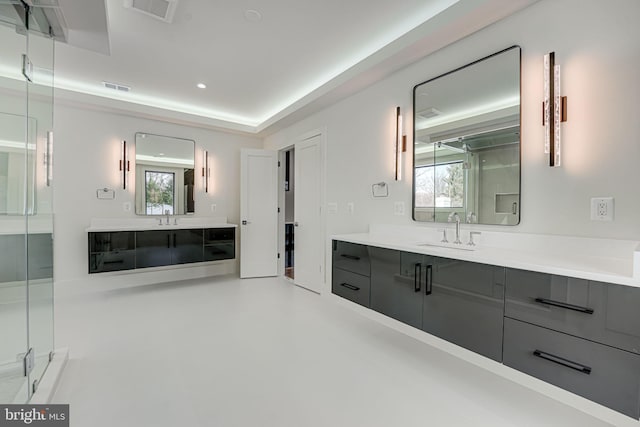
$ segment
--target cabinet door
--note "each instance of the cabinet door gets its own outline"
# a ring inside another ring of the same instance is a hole
[[[160,266],[172,265],[172,231],[142,231],[136,232],[136,268],[140,268]]]
[[[185,229],[183,230],[174,230],[170,233],[172,237],[173,250],[172,255],[172,264],[179,264],[199,262],[203,261],[203,229]]]
[[[230,259],[235,258],[235,228],[218,228],[216,229],[204,229],[204,261],[212,261]]]
[[[112,271],[130,270],[135,268],[135,231],[121,231],[119,232],[101,232],[89,233],[89,273],[98,273]]]
[[[422,329],[436,336],[498,361],[502,359],[503,320],[504,312],[504,268],[452,259],[435,258],[431,273],[433,277],[427,278],[429,286],[424,293],[423,318]]]
[[[428,257],[421,255],[374,247],[369,247],[369,255],[371,262],[371,308],[383,314],[415,327],[420,328],[422,324],[422,291],[426,285],[425,281]]]

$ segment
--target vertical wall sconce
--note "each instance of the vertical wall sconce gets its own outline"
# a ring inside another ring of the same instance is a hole
[[[119,163],[119,169],[121,173],[122,188],[126,190],[127,182],[127,176],[130,169],[130,163],[127,157],[127,143],[124,139],[121,143],[121,159]]]
[[[203,150],[203,165],[202,169],[203,185],[204,188],[206,193],[208,193],[210,172],[209,161],[208,151],[207,150]]]
[[[402,153],[406,151],[406,137],[403,131],[403,123],[402,119],[401,110],[399,106],[396,109],[396,116],[395,151],[396,156],[395,171],[395,181],[402,181],[402,160],[403,156]]]
[[[53,177],[53,131],[47,131],[47,138],[46,142],[44,158],[45,170],[45,176],[46,186],[49,187],[51,186]]]
[[[549,154],[549,166],[554,167],[561,165],[561,130],[560,123],[567,121],[567,96],[561,96],[560,65],[555,65],[555,52],[550,52],[544,56],[544,90],[543,113],[543,125],[545,128],[545,154]]]

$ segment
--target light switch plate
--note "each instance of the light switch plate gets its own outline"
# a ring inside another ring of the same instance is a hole
[[[405,214],[405,206],[404,202],[400,201],[396,201],[395,203],[394,201],[394,214],[400,216]]]
[[[354,207],[354,203],[353,202],[349,202],[348,204],[347,202],[347,210],[349,214],[353,214],[355,209]]]
[[[338,204],[335,202],[331,202],[327,204],[327,213],[330,214],[337,214],[338,210]]]
[[[211,212],[216,212],[217,210],[217,204],[211,204],[211,208],[210,206]]]
[[[123,205],[123,211],[126,212],[130,212],[131,210],[131,203],[129,202],[124,202]]]

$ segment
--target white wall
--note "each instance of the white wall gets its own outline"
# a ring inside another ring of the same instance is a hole
[[[105,112],[88,110],[70,106],[58,101],[55,106],[54,190],[55,274],[57,292],[84,292],[94,288],[132,285],[184,279],[210,273],[211,269],[197,267],[174,269],[151,273],[146,272],[88,275],[87,252],[88,240],[86,230],[92,218],[134,218],[134,182],[130,179],[126,191],[121,188],[118,167],[120,144],[121,138],[133,143],[136,131],[196,140],[196,174],[195,217],[227,217],[229,222],[239,223],[240,148],[259,148],[263,142],[257,138],[184,126]],[[203,149],[209,150],[211,171],[210,193],[204,193],[200,176]],[[97,200],[95,191],[105,187],[117,190],[115,200]],[[124,212],[123,203],[131,203],[131,212]],[[216,212],[212,212],[211,204],[216,204]]]
[[[298,136],[310,130],[327,127],[327,202],[338,202],[339,212],[327,218],[327,234],[366,231],[370,222],[429,226],[411,221],[411,152],[406,155],[404,181],[398,183],[393,181],[394,110],[396,105],[402,106],[410,148],[412,117],[412,88],[416,84],[514,44],[522,46],[522,213],[520,225],[514,227],[478,226],[474,228],[491,230],[640,240],[640,193],[636,190],[640,177],[640,140],[640,85],[638,75],[640,68],[639,27],[640,2],[636,0],[617,0],[613,3],[594,0],[543,0],[526,9],[431,55],[351,97],[266,138],[264,147],[277,149],[287,146]],[[551,169],[543,152],[543,129],[541,125],[542,79],[542,56],[549,51],[556,51],[556,62],[562,65],[564,95],[568,96],[568,122],[563,125],[563,166]],[[615,196],[616,216],[613,222],[590,222],[590,198],[596,196]],[[372,199],[371,184],[383,180],[390,184],[390,197]],[[405,216],[393,215],[395,201],[405,202]],[[355,202],[355,214],[349,215],[345,207],[348,202]]]

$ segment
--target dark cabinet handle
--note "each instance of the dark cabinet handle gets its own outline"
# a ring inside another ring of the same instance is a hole
[[[360,257],[352,255],[346,254],[342,254],[339,256],[352,260],[356,260],[356,261],[360,260]]]
[[[432,265],[427,265],[427,275],[426,279],[427,281],[425,289],[425,295],[431,295],[432,293],[433,280],[432,277],[432,269],[433,271]]]
[[[173,247],[176,248],[177,242],[177,236],[175,232],[173,235]]]
[[[171,243],[170,241],[171,237],[168,233],[167,238],[167,248],[170,248],[171,247]]]
[[[592,368],[570,360],[548,353],[536,349],[533,353],[534,356],[544,359],[563,366],[573,369],[588,375],[592,372]]]
[[[104,261],[103,263],[104,265],[111,264],[123,264],[124,262],[124,260],[118,260],[114,261]]]
[[[420,285],[422,273],[422,266],[420,263],[416,263],[414,267],[414,291],[416,292],[420,292],[421,288],[421,283]]]
[[[341,283],[340,286],[342,286],[346,288],[351,290],[356,291],[360,290],[360,288],[347,283]]]
[[[593,314],[594,310],[589,308],[561,302],[542,298],[536,298],[535,301],[539,303],[553,306],[567,309],[580,312],[587,314]]]

